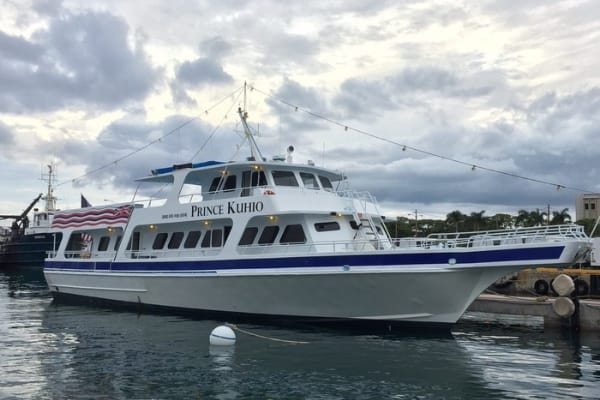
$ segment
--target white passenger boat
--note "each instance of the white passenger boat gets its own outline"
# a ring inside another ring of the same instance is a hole
[[[367,193],[338,190],[345,175],[310,164],[298,164],[279,156],[270,161],[263,158],[246,124],[246,114],[240,110],[241,119],[250,145],[251,155],[247,160],[234,162],[209,161],[154,170],[150,176],[140,179],[140,183],[161,183],[170,187],[166,199],[58,212],[54,217],[53,226],[63,230],[64,239],[46,260],[44,272],[52,295],[106,300],[114,302],[199,311],[279,318],[321,319],[325,320],[448,325],[455,323],[475,298],[492,283],[506,274],[530,266],[567,266],[589,253],[590,241],[580,226],[568,225],[524,229],[437,235],[419,239],[395,240],[390,237],[375,199]]]

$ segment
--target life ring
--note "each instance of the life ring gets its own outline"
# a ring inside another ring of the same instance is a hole
[[[263,194],[264,195],[275,195],[275,192],[269,189],[268,189],[264,191]]]
[[[548,282],[542,279],[538,279],[534,284],[534,292],[540,295],[547,295],[549,290],[549,286]]]
[[[584,280],[580,278],[575,278],[577,279],[574,279],[575,292],[577,296],[584,296],[588,294],[589,292],[589,287],[588,283]]]

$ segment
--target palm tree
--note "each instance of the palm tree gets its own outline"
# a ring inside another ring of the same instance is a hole
[[[473,226],[474,230],[479,230],[481,226],[485,223],[485,219],[482,215],[486,212],[483,210],[479,212],[472,212],[469,217],[469,221]]]
[[[507,229],[512,228],[512,227],[514,223],[514,217],[508,214],[498,213],[491,218],[495,224],[496,229]]]
[[[446,224],[450,226],[454,226],[455,227],[455,231],[458,232],[458,224],[464,222],[466,216],[459,211],[460,210],[456,210],[446,215]]]
[[[539,211],[541,210],[537,209],[535,211],[531,211],[529,214],[529,226],[540,226],[544,225],[545,218],[546,214],[545,212],[541,212]]]
[[[518,214],[515,220],[515,225],[519,227],[523,227],[528,226],[530,218],[529,216],[529,212],[523,209],[519,210]]]
[[[568,222],[570,223],[572,221],[571,217],[568,212],[569,208],[565,208],[559,212],[555,211],[552,212],[552,217],[551,224],[564,224]]]

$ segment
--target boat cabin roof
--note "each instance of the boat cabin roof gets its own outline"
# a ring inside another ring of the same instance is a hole
[[[186,182],[190,183],[201,184],[214,177],[223,174],[233,174],[248,170],[277,171],[290,171],[307,172],[327,177],[332,182],[344,180],[346,178],[342,173],[309,164],[301,164],[281,162],[271,162],[243,161],[237,162],[205,161],[207,162],[181,164],[163,168],[152,170],[152,175],[137,179],[138,182],[169,183],[173,182],[173,174],[181,170],[187,170]]]

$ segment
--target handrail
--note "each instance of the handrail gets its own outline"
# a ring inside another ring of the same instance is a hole
[[[575,224],[565,224],[563,225],[552,225],[540,227],[530,227],[505,230],[478,231],[449,233],[439,233],[431,234],[420,240],[431,245],[442,243],[453,247],[465,247],[528,243],[535,242],[544,242],[560,240],[584,240],[589,239],[585,233],[583,227]]]

